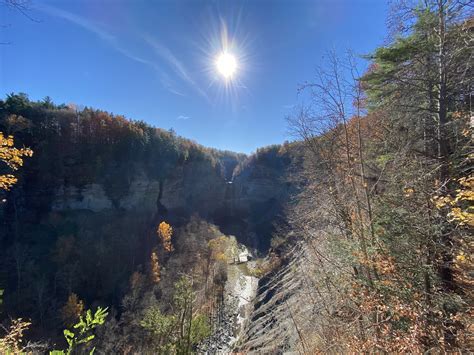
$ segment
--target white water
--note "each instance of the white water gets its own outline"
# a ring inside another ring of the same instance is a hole
[[[201,352],[205,354],[217,354],[222,355],[232,353],[233,347],[237,344],[244,329],[247,320],[252,310],[252,302],[256,294],[258,285],[258,278],[248,275],[246,270],[252,270],[254,266],[254,261],[240,264],[229,264],[227,269],[228,277],[225,288],[223,316],[213,334],[204,344],[205,351]],[[248,250],[243,246],[239,245],[236,256],[237,254]]]

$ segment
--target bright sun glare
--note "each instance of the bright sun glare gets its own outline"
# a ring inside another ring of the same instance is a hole
[[[226,52],[222,52],[218,57],[216,61],[216,67],[219,73],[226,79],[230,79],[235,74],[237,67],[237,63],[236,58],[231,54]]]

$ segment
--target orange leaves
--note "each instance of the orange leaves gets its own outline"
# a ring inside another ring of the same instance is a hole
[[[388,255],[376,255],[373,260],[374,266],[380,274],[385,275],[393,274],[395,271],[395,265],[394,258]]]
[[[172,247],[171,239],[173,232],[173,230],[171,226],[167,223],[163,221],[159,225],[157,230],[157,234],[162,243],[163,247],[166,252],[170,252],[174,250],[173,245]]]
[[[14,138],[10,135],[5,137],[1,131],[0,133],[0,160],[8,166],[11,170],[16,170],[23,165],[23,157],[30,157],[33,155],[33,151],[28,148],[22,148],[20,149],[14,148]],[[0,189],[4,190],[8,190],[17,182],[17,178],[9,173],[4,175],[0,175]]]
[[[355,282],[352,285],[352,290],[350,294],[356,301],[354,305],[358,308],[359,320],[366,325],[363,333],[357,333],[352,336],[349,342],[349,352],[373,352],[375,348],[380,352],[396,353],[400,352],[419,353],[423,347],[423,343],[426,339],[428,328],[425,317],[427,310],[418,302],[404,300],[392,292],[385,293],[370,288],[366,285]],[[351,317],[355,318],[354,313]]]
[[[171,241],[173,230],[171,226],[167,223],[163,221],[159,225],[156,231],[157,235],[163,246],[164,252],[168,253],[174,250]],[[158,257],[157,248],[154,248],[151,254],[150,261],[150,269],[151,277],[152,281],[156,284],[160,282],[161,278],[161,268]]]
[[[71,293],[68,298],[66,304],[62,307],[61,312],[61,317],[65,325],[69,326],[75,323],[79,318],[82,314],[84,310],[84,305],[83,301],[79,299],[75,293]]]
[[[157,284],[158,283],[160,282],[161,278],[161,270],[158,257],[156,253],[154,252],[152,252],[151,257],[151,274],[153,282]]]

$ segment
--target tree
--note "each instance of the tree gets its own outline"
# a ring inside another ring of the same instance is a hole
[[[63,330],[64,336],[68,344],[68,348],[65,350],[54,350],[50,352],[50,355],[69,355],[81,345],[85,345],[91,342],[95,337],[93,330],[99,326],[103,325],[108,314],[107,308],[98,307],[94,314],[90,309],[86,311],[85,316],[79,316],[79,322],[74,325],[72,330],[68,329]],[[95,347],[89,353],[93,354]]]
[[[83,301],[79,299],[75,293],[71,293],[68,298],[66,303],[61,310],[61,317],[65,325],[69,326],[75,323],[81,316],[84,310],[84,305]]]
[[[163,221],[159,225],[157,230],[157,234],[161,241],[164,249],[166,252],[170,252],[174,250],[172,243],[171,244],[171,239],[173,232],[173,230],[171,226],[167,223]]]
[[[351,63],[329,55],[329,66],[319,70],[315,81],[304,85],[304,89],[309,90],[311,103],[289,121],[303,142],[306,156],[304,179],[308,186],[301,195],[291,217],[292,228],[305,237],[321,275],[311,276],[308,282],[319,289],[314,291],[315,304],[328,312],[318,318],[325,326],[311,334],[323,344],[318,350],[330,349],[343,352],[380,350],[389,352],[444,351],[463,351],[470,348],[466,338],[472,293],[467,290],[471,249],[466,231],[472,218],[468,203],[472,197],[467,191],[470,187],[472,158],[468,152],[472,150],[469,98],[472,90],[472,50],[468,48],[473,26],[464,20],[466,2],[436,0],[403,7],[407,31],[398,33],[390,44],[377,50],[371,58],[373,62],[366,74],[360,78]],[[327,289],[328,298],[321,292],[321,288]]]
[[[1,131],[0,134],[0,159],[10,170],[18,170],[23,164],[23,157],[28,156],[32,156],[33,153],[31,149],[27,148],[18,149],[14,147],[14,140],[12,135],[5,137]],[[7,353],[11,352],[16,353],[22,352],[21,343],[24,331],[28,329],[32,322],[22,320],[20,317],[19,319],[13,320],[9,329],[5,329],[6,335],[2,338],[0,338],[0,351]],[[17,182],[17,178],[11,174],[0,175],[0,190],[9,190]],[[2,298],[4,291],[0,288],[0,307],[3,301]]]
[[[14,147],[14,139],[12,135],[4,137],[4,133],[0,132],[0,161],[4,163],[9,169],[15,171],[19,169],[23,164],[23,157],[31,157],[33,154],[32,150],[28,148],[21,148],[19,149]],[[8,190],[17,182],[17,178],[11,174],[4,174],[0,176],[0,190]]]
[[[163,314],[158,306],[152,306],[146,310],[140,325],[153,335],[153,341],[155,345],[155,350],[160,354],[165,354],[174,353],[183,355],[192,353],[195,346],[210,334],[210,328],[206,317],[196,311],[194,307],[195,299],[195,294],[192,281],[189,277],[183,276],[175,283],[173,302],[173,313],[168,315]]]
[[[160,266],[157,254],[156,252],[152,252],[151,257],[150,263],[151,265],[151,273],[153,282],[157,284],[158,283],[160,282],[161,276]]]
[[[22,339],[24,335],[24,331],[30,327],[31,323],[20,318],[12,320],[10,327],[8,329],[2,326],[6,333],[0,340],[0,353],[5,354],[20,354],[25,353],[22,344]]]
[[[30,1],[31,0],[2,0],[3,4],[8,7],[9,7],[18,11],[23,15],[32,21],[37,21],[29,15],[30,7],[29,9]]]
[[[176,323],[176,317],[173,315],[164,315],[158,306],[153,306],[145,311],[143,318],[140,322],[140,325],[145,329],[153,334],[153,341],[155,350],[159,353],[169,353],[175,350],[173,335],[173,333]]]

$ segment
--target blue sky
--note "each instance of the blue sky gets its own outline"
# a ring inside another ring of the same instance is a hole
[[[307,1],[291,0],[213,1],[77,0],[48,1],[31,0],[29,14],[36,22],[0,4],[0,42],[10,43],[0,46],[0,93],[2,97],[11,92],[26,92],[34,101],[49,96],[57,103],[73,103],[105,110],[167,129],[173,128],[178,134],[208,146],[248,153],[259,147],[290,139],[285,118],[300,99],[297,94],[298,85],[312,78],[316,68],[327,50],[344,51],[349,48],[358,54],[367,54],[383,43],[386,36],[386,19],[387,5],[385,0],[319,0]],[[214,62],[224,45],[237,57],[238,67],[232,82],[226,81],[217,73]]]

